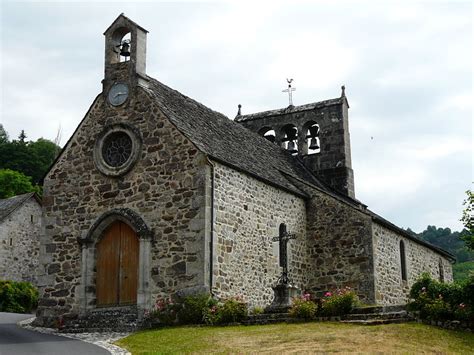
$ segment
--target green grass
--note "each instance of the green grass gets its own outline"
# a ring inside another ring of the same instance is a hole
[[[457,263],[453,265],[453,277],[455,281],[459,281],[467,279],[469,277],[469,273],[472,272],[474,273],[474,261],[465,261],[467,262]]]
[[[329,322],[310,322],[312,323],[282,324],[259,326],[199,327],[178,327],[144,331],[138,332],[118,341],[116,344],[127,349],[133,354],[222,354],[237,353],[241,354],[254,353],[274,354],[291,353],[339,352],[348,353],[401,353],[474,354],[474,334],[465,332],[453,331],[416,323],[394,324],[374,326],[366,326]]]

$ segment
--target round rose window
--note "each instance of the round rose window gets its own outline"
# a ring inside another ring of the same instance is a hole
[[[137,161],[140,154],[142,141],[138,130],[126,123],[120,123],[108,126],[99,134],[95,144],[94,155],[94,160],[97,168],[104,174],[108,176],[120,176],[128,172]]]
[[[124,132],[116,132],[107,136],[104,141],[102,148],[102,153],[105,163],[112,167],[119,167],[126,163],[131,156],[133,144],[131,139],[129,135]]]

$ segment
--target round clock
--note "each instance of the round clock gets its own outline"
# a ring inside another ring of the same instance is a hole
[[[129,89],[127,85],[123,83],[115,83],[110,89],[108,95],[108,99],[111,105],[116,106],[118,106],[122,104],[127,100],[129,93]]]

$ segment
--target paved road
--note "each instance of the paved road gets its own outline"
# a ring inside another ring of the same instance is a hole
[[[0,312],[0,355],[21,355],[25,354],[46,355],[111,355],[107,350],[89,343],[64,337],[36,332],[24,329],[15,324],[21,320],[28,319],[33,315],[25,314],[6,313]]]

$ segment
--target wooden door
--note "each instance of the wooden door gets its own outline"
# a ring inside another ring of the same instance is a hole
[[[137,297],[138,275],[139,244],[138,239],[134,231],[126,224],[120,221],[116,221],[106,231],[104,235],[97,245],[97,261],[96,288],[97,306],[111,306],[132,304],[136,304]]]

